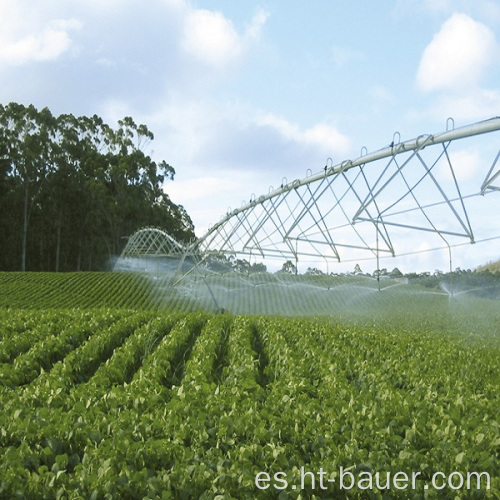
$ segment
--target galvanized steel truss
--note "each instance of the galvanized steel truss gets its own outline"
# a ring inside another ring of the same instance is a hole
[[[204,255],[217,253],[264,258],[298,259],[302,257],[337,261],[350,260],[354,252],[368,253],[378,258],[380,254],[396,255],[404,246],[404,240],[409,231],[432,233],[449,247],[458,240],[474,243],[475,237],[467,206],[467,199],[499,190],[500,164],[499,136],[500,118],[495,118],[435,135],[424,135],[406,142],[396,141],[397,135],[389,146],[373,153],[335,165],[331,162],[319,173],[290,183],[284,182],[280,188],[258,198],[252,198],[249,203],[228,213],[190,248]],[[458,179],[456,164],[461,152],[455,148],[465,139],[480,136],[488,135],[488,150],[493,143],[494,158],[480,188],[467,184],[468,194],[463,195],[464,185]]]
[[[181,256],[185,254],[186,248],[169,235],[163,230],[152,227],[141,229],[134,233],[129,239],[121,255],[121,258],[134,257],[154,257],[177,256]]]

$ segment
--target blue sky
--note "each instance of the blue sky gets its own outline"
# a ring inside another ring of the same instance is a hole
[[[283,177],[290,179],[304,177],[308,168],[318,172],[330,156],[336,163],[359,156],[362,146],[371,152],[389,144],[397,130],[403,140],[445,130],[447,117],[453,117],[457,126],[500,115],[500,2],[493,0],[387,0],[374,1],[314,0],[307,2],[284,0],[241,1],[217,0],[71,0],[2,0],[0,7],[0,101],[48,106],[54,113],[97,114],[112,124],[127,114],[148,125],[156,136],[151,145],[155,159],[168,161],[177,171],[175,180],[164,187],[174,201],[183,205],[191,216],[199,236],[229,208],[279,185]],[[499,258],[497,242],[474,260]]]

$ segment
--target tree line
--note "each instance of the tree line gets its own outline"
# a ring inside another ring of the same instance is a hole
[[[66,271],[106,269],[114,256],[120,253],[128,236],[141,227],[152,226],[162,228],[182,243],[194,239],[194,228],[190,218],[182,206],[174,204],[163,190],[164,181],[174,179],[175,169],[164,161],[156,162],[144,151],[154,137],[146,125],[137,125],[131,117],[124,117],[114,129],[97,115],[76,117],[70,114],[55,116],[46,108],[39,110],[32,105],[11,103],[5,106],[0,104],[0,270]]]

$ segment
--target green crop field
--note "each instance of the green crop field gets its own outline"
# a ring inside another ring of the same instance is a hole
[[[309,280],[301,307],[298,294],[284,305],[300,314],[315,308],[323,315],[301,316],[249,315],[195,311],[201,301],[165,291],[166,285],[140,275],[103,273],[42,274],[3,273],[0,278],[0,498],[53,499],[214,498],[383,498],[500,498],[500,313],[497,301],[475,297],[453,299],[412,286],[397,297],[397,287],[354,297],[353,288],[339,289],[352,294],[339,303],[320,298]],[[270,287],[253,298],[273,314]],[[397,474],[406,474],[411,481],[389,482]],[[245,308],[252,309],[252,295],[244,294]],[[438,488],[431,481],[439,472]],[[293,292],[300,283],[288,283]]]

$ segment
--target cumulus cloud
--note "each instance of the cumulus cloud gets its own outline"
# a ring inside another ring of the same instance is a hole
[[[4,9],[0,5],[0,68],[4,69],[3,82],[16,81],[16,88],[10,92],[14,99],[48,106],[55,112],[71,112],[75,114],[97,113],[111,124],[126,115],[134,116],[136,122],[146,123],[155,134],[153,157],[166,159],[177,170],[176,181],[165,186],[175,203],[183,203],[199,228],[215,220],[213,214],[221,215],[228,205],[236,207],[253,193],[267,192],[270,184],[277,186],[285,175],[290,179],[304,176],[308,168],[318,172],[330,155],[344,160],[350,147],[349,139],[332,124],[319,119],[308,126],[294,123],[285,115],[267,113],[244,100],[222,101],[210,95],[215,86],[224,83],[228,68],[240,67],[260,44],[269,15],[265,9],[258,9],[244,23],[237,25],[221,12],[196,8],[184,0],[157,0],[147,9],[137,10],[138,2],[111,0],[102,3],[95,0],[67,3],[62,0],[51,0],[56,9],[29,8],[28,0],[4,0],[12,4],[9,21],[1,15]],[[75,48],[79,49],[69,72],[66,64],[61,63],[48,66],[28,63],[60,59]],[[9,75],[22,73],[29,76],[10,80]],[[136,36],[147,29],[147,36]]]
[[[309,128],[302,130],[296,125],[283,118],[270,114],[266,114],[257,119],[256,123],[260,126],[267,126],[277,131],[286,140],[290,142],[294,142],[298,145],[315,148],[320,151],[326,154],[331,154],[334,152],[343,155],[348,153],[350,146],[350,142],[348,138],[331,125],[319,123]]]
[[[245,40],[256,41],[260,39],[264,25],[269,17],[269,12],[261,8],[257,10],[256,14],[253,17],[245,32]]]
[[[327,158],[333,156],[341,160],[345,159],[349,153],[351,146],[349,138],[330,123],[319,122],[308,127],[302,127],[284,117],[254,109],[250,106],[238,103],[214,101],[209,99],[187,101],[180,96],[172,96],[168,103],[143,120],[152,125],[152,129],[169,137],[165,144],[171,144],[164,153],[175,162],[178,153],[183,158],[184,166],[192,172],[203,173],[209,164],[213,173],[233,170],[254,172],[268,184],[276,184],[285,175],[303,178],[308,168],[319,171],[324,165]]]
[[[32,61],[45,61],[57,59],[74,45],[70,32],[80,29],[82,25],[79,21],[73,18],[67,19],[36,19],[32,16],[27,15],[22,5],[7,2],[0,10],[1,21],[0,26],[0,62],[16,65],[22,65]]]
[[[332,156],[340,161],[347,158],[350,151],[350,140],[333,123],[319,122],[308,127],[300,126],[286,117],[253,109],[247,104],[210,100],[188,101],[179,96],[173,97],[152,115],[143,119],[156,132],[155,148],[166,148],[155,152],[161,157],[165,157],[177,170],[175,182],[166,184],[166,190],[175,202],[183,204],[195,222],[198,231],[203,231],[230,207],[235,208],[240,206],[242,200],[248,201],[253,192],[256,196],[269,192],[270,186],[278,187],[285,176],[289,181],[306,176],[308,168],[315,174],[323,168],[328,157]]]
[[[429,113],[433,119],[440,120],[444,117],[452,117],[456,120],[465,123],[487,118],[498,114],[497,110],[500,110],[500,90],[475,89],[475,91],[464,94],[456,94],[441,96],[439,100],[433,106]]]
[[[477,181],[480,172],[483,165],[481,156],[478,150],[461,150],[450,154],[450,161],[453,167],[455,175],[458,181],[465,183],[466,181],[470,181],[474,179]]]
[[[222,66],[237,58],[241,52],[242,48],[240,39],[231,21],[226,18],[220,13],[207,10],[196,9],[189,12],[185,21],[184,29],[181,46],[188,54],[209,65],[216,66]]]
[[[219,121],[215,120],[203,145],[203,151],[206,159],[212,164],[240,170],[248,169],[259,174],[261,180],[264,184],[277,186],[284,175],[289,179],[304,177],[308,168],[315,172],[322,169],[328,157],[345,158],[350,148],[350,140],[330,124],[320,122],[304,129],[284,117],[268,113],[262,113],[250,110],[246,115],[235,109],[232,114]]]
[[[460,185],[470,187],[471,181],[477,181],[481,177],[479,174],[484,167],[484,163],[479,151],[475,149],[462,149],[454,151],[449,154],[450,162],[453,168],[454,175]],[[447,161],[443,161],[438,165],[436,173],[438,179],[443,183],[452,181],[451,172],[449,165]],[[475,184],[473,188],[478,188]]]
[[[426,48],[421,59],[417,75],[417,84],[419,88],[426,92],[445,89],[458,89],[475,85],[480,81],[486,68],[496,58],[497,48],[494,34],[490,28],[462,13],[455,13],[443,24],[440,30]]]
[[[182,37],[180,43],[183,50],[189,55],[209,66],[222,67],[236,60],[243,54],[246,43],[258,40],[268,16],[267,12],[261,9],[257,11],[248,27],[243,34],[238,33],[231,20],[225,17],[222,13],[203,9],[191,9],[186,12]]]

